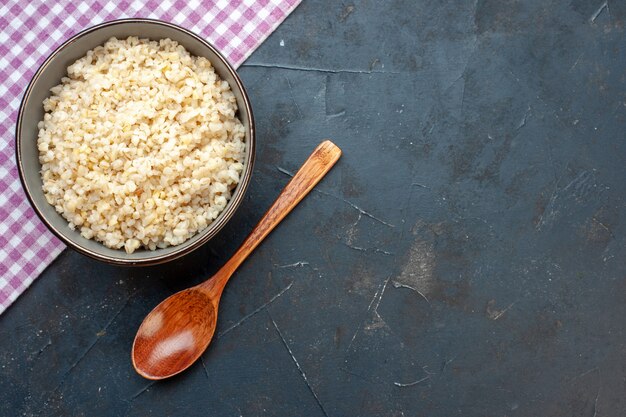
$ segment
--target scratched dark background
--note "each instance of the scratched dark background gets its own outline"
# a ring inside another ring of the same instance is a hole
[[[0,416],[485,416],[622,417],[626,415],[626,96],[626,1],[572,0],[385,1],[325,2],[306,0],[240,69],[253,103],[258,129],[257,163],[248,196],[235,218],[217,238],[190,256],[167,265],[143,269],[126,269],[102,264],[66,250],[0,319]],[[163,298],[212,274],[237,247],[310,151],[323,138],[332,137],[345,153],[336,167],[240,269],[223,294],[217,337],[199,362],[181,376],[153,384],[134,374],[129,355],[134,334],[143,317]]]

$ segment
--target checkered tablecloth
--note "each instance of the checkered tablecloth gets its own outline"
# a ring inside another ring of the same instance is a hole
[[[64,249],[64,245],[46,229],[31,209],[21,188],[14,158],[14,132],[19,103],[28,83],[38,67],[53,50],[72,35],[88,27],[105,21],[128,17],[144,17],[164,20],[183,26],[206,38],[222,52],[235,66],[239,66],[292,11],[302,0],[225,0],[211,1],[191,0],[127,1],[123,0],[107,1],[102,0],[88,1],[0,0],[0,314],[4,311]]]

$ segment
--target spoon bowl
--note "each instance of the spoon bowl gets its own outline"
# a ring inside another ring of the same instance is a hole
[[[207,348],[215,332],[219,301],[224,287],[236,269],[259,244],[310,191],[334,165],[341,155],[341,150],[327,139],[317,147],[283,190],[276,200],[231,259],[212,277],[199,285],[174,294],[159,304],[144,320],[140,326],[134,342],[131,355],[134,368],[143,377],[154,380],[163,379],[179,373],[186,369],[198,359]]]
[[[196,361],[211,341],[216,327],[217,317],[217,306],[206,292],[199,288],[195,287],[178,292],[169,297],[159,304],[144,320],[138,330],[132,349],[132,364],[139,374],[149,379],[163,379],[174,375],[186,369]]]

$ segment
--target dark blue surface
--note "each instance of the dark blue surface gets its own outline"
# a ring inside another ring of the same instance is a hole
[[[113,268],[66,250],[0,319],[0,415],[143,416],[487,416],[620,417],[626,415],[626,284],[625,240],[626,188],[626,69],[625,2],[616,1],[459,1],[321,2],[306,0],[240,69],[253,103],[258,129],[257,163],[248,196],[232,222],[213,241],[187,257],[167,265],[142,269]],[[223,294],[217,336],[200,362],[180,376],[152,384],[133,373],[129,351],[139,322],[160,300],[211,275],[230,256],[314,147],[329,136],[345,151],[336,167],[239,270]]]

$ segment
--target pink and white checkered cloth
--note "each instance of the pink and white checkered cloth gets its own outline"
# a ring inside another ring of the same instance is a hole
[[[21,188],[14,157],[14,131],[20,100],[30,79],[47,56],[66,39],[83,29],[105,21],[128,17],[145,17],[169,21],[189,29],[209,40],[236,66],[240,65],[297,6],[301,0],[160,0],[128,1],[124,0],[62,1],[48,2],[44,0],[0,0],[0,314],[4,311],[64,249],[64,245],[48,231],[31,209]]]

